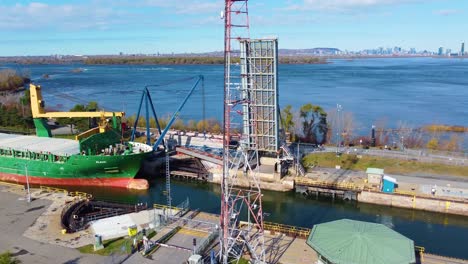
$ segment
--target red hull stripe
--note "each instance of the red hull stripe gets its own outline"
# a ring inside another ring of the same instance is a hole
[[[147,180],[143,179],[123,178],[49,178],[41,177],[29,176],[29,183],[35,185],[52,185],[75,186],[101,186],[122,188],[137,189],[148,189],[149,185]],[[0,180],[10,182],[22,184],[26,184],[26,176],[22,175],[4,173],[0,172]]]

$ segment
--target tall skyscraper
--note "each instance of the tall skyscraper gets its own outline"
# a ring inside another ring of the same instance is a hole
[[[461,54],[459,55],[463,56],[465,53],[465,44],[466,43],[462,42],[461,47]]]
[[[438,51],[438,55],[441,56],[443,55],[443,47],[440,47]]]

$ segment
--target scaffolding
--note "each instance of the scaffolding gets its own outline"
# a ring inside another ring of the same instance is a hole
[[[240,49],[235,49],[234,45],[249,39],[249,24],[247,0],[225,0],[225,9],[223,14],[225,21],[225,48],[224,53],[225,57],[224,80],[224,125],[223,156],[223,171],[221,187],[220,245],[219,257],[222,264],[237,263],[244,254],[250,254],[251,263],[265,263],[265,259],[263,218],[261,189],[257,178],[259,161],[257,139],[256,135],[243,133],[240,137],[242,143],[237,149],[233,150],[231,124],[235,124],[235,120],[242,119],[243,111],[247,111],[251,117],[248,125],[253,131],[257,131],[255,122],[257,119],[254,107],[245,96],[245,89],[249,87],[241,83],[246,81],[239,72],[239,63],[233,61],[240,57]],[[245,189],[236,188],[239,176],[249,181],[249,188]],[[241,218],[247,219],[247,224],[241,227],[240,223]],[[247,144],[243,142],[252,142]]]
[[[243,103],[243,133],[246,137],[245,142],[247,149],[257,149],[260,151],[276,153],[280,149],[279,135],[278,86],[277,59],[278,43],[277,39],[248,39],[240,41],[240,68],[242,81]]]

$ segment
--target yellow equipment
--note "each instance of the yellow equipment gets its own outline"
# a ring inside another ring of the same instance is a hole
[[[108,129],[108,122],[107,118],[124,117],[124,112],[106,112],[102,111],[98,112],[46,112],[44,108],[44,101],[42,97],[41,90],[41,86],[32,84],[30,84],[30,95],[32,116],[34,119],[47,118],[100,118],[99,125],[97,128],[94,128],[84,132],[77,136],[76,137],[77,140],[87,137],[93,134],[106,132]]]

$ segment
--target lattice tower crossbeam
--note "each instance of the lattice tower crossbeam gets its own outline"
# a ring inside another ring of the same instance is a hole
[[[239,56],[239,49],[234,49],[235,44],[244,39],[249,39],[249,25],[247,0],[225,0],[224,18],[225,22],[225,47],[224,54],[225,58],[224,79],[224,122],[223,165],[220,226],[221,230],[220,241],[220,259],[222,263],[237,262],[245,252],[249,253],[254,263],[265,263],[263,227],[262,195],[256,172],[258,168],[258,150],[250,148],[250,150],[242,149],[232,152],[230,148],[232,123],[242,114],[242,108],[243,104],[241,78],[240,74],[236,74],[237,69],[233,59]],[[240,176],[249,181],[249,189],[236,188]],[[240,225],[240,215],[248,216],[245,226]]]

